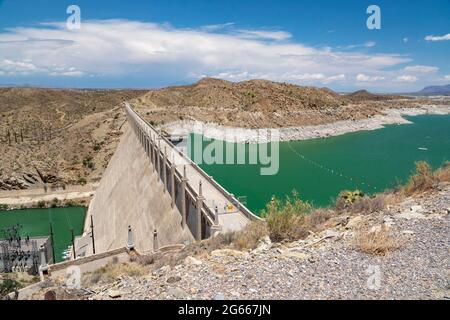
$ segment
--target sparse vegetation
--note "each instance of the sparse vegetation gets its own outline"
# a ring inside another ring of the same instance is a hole
[[[93,145],[93,150],[97,152],[98,151],[101,149],[103,143],[101,142],[95,141]]]
[[[22,286],[19,282],[13,279],[8,278],[4,278],[6,279],[0,280],[0,299],[4,297],[8,294],[13,292],[21,288]]]
[[[54,198],[51,202],[50,206],[53,208],[55,208],[61,205],[60,199],[59,201],[57,198]]]
[[[125,275],[125,276],[136,277],[141,276],[148,273],[148,269],[136,263],[130,262],[132,263],[114,263],[114,262],[100,268],[88,275],[88,279],[90,283],[97,283],[101,282],[104,283],[108,283],[114,281],[117,277]]]
[[[235,247],[241,250],[252,249],[256,248],[258,241],[269,234],[269,231],[265,222],[263,221],[254,221],[249,224],[241,231],[237,232],[234,236],[233,243]]]
[[[436,173],[435,173],[439,181],[444,182],[450,182],[450,161],[446,161],[443,166],[436,171]]]
[[[364,193],[362,191],[358,190],[353,191],[343,190],[338,196],[338,198],[336,202],[336,207],[338,210],[342,210],[349,207],[353,204],[358,201],[364,197]]]
[[[5,211],[9,209],[9,206],[6,204],[0,204],[0,211]]]
[[[298,193],[294,190],[291,196],[287,196],[285,200],[281,201],[275,197],[267,204],[266,209],[262,211],[262,217],[266,219],[269,235],[272,241],[293,240],[305,237],[308,233],[304,226],[305,216],[310,213],[311,213],[312,209],[311,205],[305,202],[300,199]]]
[[[84,177],[80,176],[77,181],[78,184],[81,185],[86,185],[87,183],[87,179]]]
[[[38,208],[45,208],[46,206],[46,205],[45,201],[42,201],[42,200],[38,202],[37,205]]]
[[[354,239],[354,244],[357,249],[368,254],[379,255],[383,256],[399,248],[403,243],[403,239],[399,236],[394,233],[391,229],[384,225],[378,227],[371,230],[364,228],[358,231]]]
[[[431,165],[424,161],[420,161],[416,163],[416,171],[409,179],[407,183],[401,190],[406,196],[409,196],[418,193],[430,190],[436,187],[439,181],[437,175],[433,171]]]
[[[83,166],[92,170],[95,168],[95,164],[94,164],[92,156],[87,156],[83,161]]]

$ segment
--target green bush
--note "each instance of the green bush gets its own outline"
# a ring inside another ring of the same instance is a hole
[[[0,281],[0,298],[2,298],[6,296],[6,295],[15,291],[16,290],[20,289],[21,287],[20,283],[12,279],[7,278],[2,281]]]
[[[273,197],[262,212],[262,217],[266,219],[269,235],[272,241],[278,241],[287,240],[291,241],[303,238],[308,234],[308,232],[304,225],[305,220],[305,216],[311,212],[312,208],[310,204],[301,200],[297,192],[294,190],[291,196],[287,196],[283,202],[275,197]]]
[[[352,191],[345,190],[341,192],[340,193],[336,202],[336,208],[340,210],[348,207],[354,203],[358,201],[364,197],[364,193],[362,191],[358,190]]]
[[[94,169],[95,165],[93,161],[93,158],[91,156],[87,156],[83,161],[83,165],[88,168],[90,169]]]
[[[37,205],[38,208],[45,208],[46,204],[44,200],[43,202],[42,200],[38,202]]]
[[[87,183],[87,181],[85,177],[79,177],[77,181],[78,184],[82,185],[86,185]]]
[[[6,204],[0,204],[0,210],[4,211],[9,209],[9,206]]]
[[[60,201],[56,198],[54,198],[51,203],[51,207],[54,208],[58,207],[60,205]]]
[[[93,150],[95,151],[99,151],[101,149],[102,143],[100,142],[96,142],[98,141],[94,142],[93,146]]]

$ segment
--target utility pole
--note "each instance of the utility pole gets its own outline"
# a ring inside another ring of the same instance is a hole
[[[93,251],[94,256],[95,254],[95,245],[94,230],[93,220],[93,216],[91,214],[91,226],[90,224],[91,232],[92,243]]]
[[[50,233],[51,241],[52,253],[53,263],[56,263],[55,249],[54,242],[54,236],[53,231],[52,224],[50,221]]]
[[[74,231],[73,229],[70,229],[71,231],[72,245],[73,251],[74,261],[76,258],[75,242]]]

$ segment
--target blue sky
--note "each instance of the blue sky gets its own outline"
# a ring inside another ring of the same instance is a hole
[[[416,90],[428,85],[450,83],[450,0],[422,1],[324,1],[212,0],[110,1],[20,0],[0,0],[0,85],[24,85],[68,87],[123,87],[144,88],[191,83],[206,75],[234,81],[258,78],[331,88],[340,91],[364,89],[385,92],[402,92]],[[367,6],[377,4],[381,10],[381,30],[369,30],[366,26]],[[73,3],[81,8],[81,30],[68,30],[66,9]]]

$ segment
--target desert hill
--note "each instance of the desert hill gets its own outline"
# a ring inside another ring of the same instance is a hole
[[[397,99],[405,98],[400,96],[378,95],[362,91],[347,95],[341,95],[327,88],[306,87],[264,80],[253,80],[238,82],[232,82],[210,78],[205,78],[192,85],[171,87],[153,90],[133,101],[139,112],[150,121],[160,124],[181,120],[197,120],[205,122],[212,122],[223,125],[252,128],[312,125],[328,123],[340,120],[352,120],[363,119],[374,115]]]
[[[120,107],[122,102],[142,95],[143,91],[121,90],[69,90],[30,88],[0,88],[0,153],[2,157],[0,164],[0,190],[21,189],[40,186],[47,182],[52,185],[69,183],[76,184],[98,180],[115,149],[119,126],[124,120]]]

